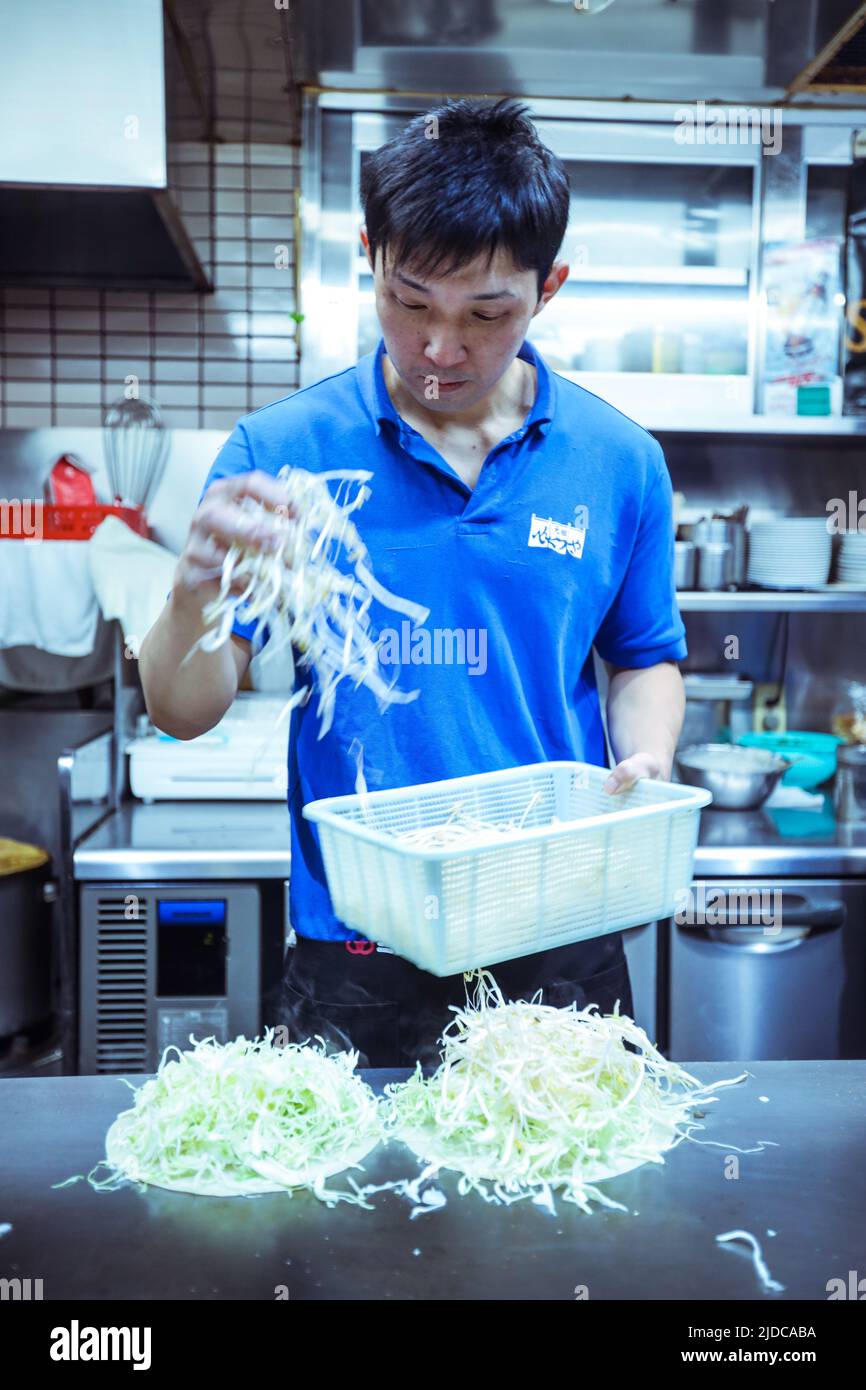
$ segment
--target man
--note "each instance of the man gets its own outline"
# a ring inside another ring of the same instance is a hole
[[[370,791],[547,760],[574,759],[607,765],[591,648],[609,665],[608,732],[617,763],[606,786],[615,795],[642,777],[668,777],[682,720],[684,691],[676,662],[687,654],[672,579],[673,538],[670,483],[661,449],[648,433],[597,397],[551,372],[526,339],[527,328],[562,286],[569,267],[556,259],[568,220],[569,188],[562,164],[542,145],[519,103],[461,100],[417,120],[373,155],[363,170],[364,248],[372,267],[383,342],[357,366],[253,413],[239,423],[214,464],[166,608],[142,646],[141,674],[149,712],[157,726],[182,739],[212,728],[231,703],[249,661],[251,628],[236,623],[231,644],[181,664],[202,633],[202,607],[215,593],[214,573],[232,540],[271,544],[267,519],[252,527],[236,505],[246,495],[277,508],[285,497],[274,476],[285,463],[318,472],[343,465],[372,470],[372,494],[356,518],[379,581],[429,609],[428,627],[464,639],[455,656],[403,667],[399,684],[421,691],[417,701],[380,712],[370,691],[339,687],[333,726],[321,741],[314,700],[294,712],[290,733],[291,915],[298,943],[289,953],[285,980],[286,1018],[298,1040],[317,1034],[358,1049],[369,1066],[435,1061],[437,1037],[464,996],[463,978],[440,981],[348,931],[333,915],[315,830],[301,815],[305,802],[355,790],[358,740]],[[615,934],[495,966],[504,993],[518,999],[541,989],[546,1002],[632,1011],[622,938]]]

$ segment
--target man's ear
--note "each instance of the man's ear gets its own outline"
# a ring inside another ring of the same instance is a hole
[[[365,226],[361,226],[359,233],[360,242],[363,248],[369,265],[371,270],[375,272],[375,268],[370,249],[370,245]]]
[[[565,261],[554,261],[549,273],[544,282],[539,300],[533,312],[533,317],[540,312],[559,290],[568,277],[570,268]]]

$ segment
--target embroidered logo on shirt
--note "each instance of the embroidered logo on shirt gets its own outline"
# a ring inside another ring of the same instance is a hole
[[[580,506],[575,509],[575,519],[573,523],[559,522],[532,514],[528,543],[528,547],[547,548],[559,554],[567,554],[574,558],[582,558],[587,530],[587,507]]]

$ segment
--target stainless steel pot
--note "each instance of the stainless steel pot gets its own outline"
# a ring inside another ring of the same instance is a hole
[[[708,545],[728,544],[732,549],[727,564],[727,576],[726,583],[741,585],[745,583],[747,570],[747,533],[744,523],[738,520],[718,518],[705,518],[693,525],[691,539],[698,550]]]
[[[694,588],[695,576],[695,546],[689,541],[676,540],[675,545],[675,586],[677,590],[689,590]]]
[[[52,903],[57,895],[49,863],[0,874],[0,1038],[11,1037],[28,1031],[48,1022],[52,1012]]]
[[[720,591],[726,589],[733,581],[733,552],[730,543],[708,541],[696,547],[697,567],[697,588],[702,591]]]
[[[856,824],[866,824],[866,745],[848,745],[839,747],[837,754],[837,770],[834,788],[834,806],[837,821]]]

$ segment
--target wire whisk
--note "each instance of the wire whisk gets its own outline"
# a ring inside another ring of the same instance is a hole
[[[168,452],[169,434],[164,425],[161,414],[155,403],[141,398],[121,398],[109,407],[104,418],[104,451],[109,484],[114,501],[119,504],[147,508],[163,476]]]

